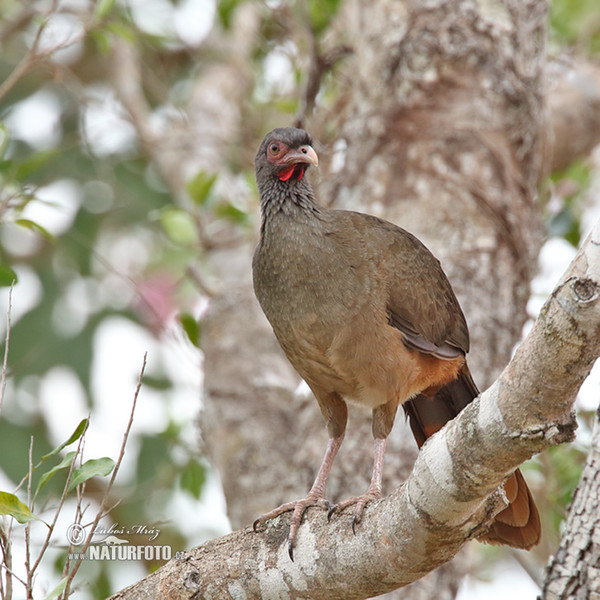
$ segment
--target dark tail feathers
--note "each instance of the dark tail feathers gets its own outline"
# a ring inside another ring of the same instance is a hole
[[[510,503],[508,507],[499,513],[488,531],[477,539],[493,544],[508,545],[517,548],[529,549],[540,541],[541,528],[539,515],[531,493],[520,471],[516,470],[505,482],[504,489]],[[453,418],[479,394],[466,363],[462,368],[457,379],[439,389],[432,398],[420,394],[402,405],[408,417],[413,434],[420,448],[426,439],[441,429],[447,422]]]

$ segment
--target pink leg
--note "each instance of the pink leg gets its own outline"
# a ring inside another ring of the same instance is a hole
[[[352,527],[354,532],[356,524],[360,523],[362,512],[367,502],[377,499],[382,498],[382,475],[386,443],[386,438],[376,438],[374,448],[374,462],[371,481],[368,489],[364,495],[352,497],[332,507],[329,516],[336,511],[340,511],[349,506],[355,505]]]
[[[345,434],[329,439],[326,451],[314,483],[306,497],[300,500],[286,503],[262,515],[254,521],[253,527],[256,532],[257,526],[286,512],[293,510],[293,512],[290,523],[290,529],[288,539],[288,549],[290,557],[293,561],[293,547],[301,521],[303,515],[306,509],[311,506],[320,506],[326,509],[331,509],[330,505],[326,498],[326,490],[327,480],[335,457],[343,441],[344,435]]]

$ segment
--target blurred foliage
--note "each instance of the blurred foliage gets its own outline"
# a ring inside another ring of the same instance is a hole
[[[596,55],[600,54],[600,7],[597,0],[554,0],[551,4],[551,32],[558,43],[570,45],[587,54]]]
[[[547,224],[549,236],[562,237],[571,243],[574,247],[578,247],[581,239],[581,216],[592,179],[593,169],[589,163],[582,161],[576,161],[562,171],[556,172],[551,175],[551,180],[553,184],[553,197],[547,208]]]
[[[581,237],[581,217],[592,180],[593,169],[589,161],[577,161],[563,171],[552,174],[551,179],[553,183],[553,197],[547,208],[547,223],[549,235],[562,237],[577,248]],[[600,3],[596,0],[554,0],[551,4],[550,36],[561,52],[568,48],[593,58],[600,55]]]
[[[0,471],[15,485],[27,470],[30,437],[35,437],[35,459],[52,451],[55,432],[38,403],[47,374],[64,367],[80,382],[93,421],[99,391],[92,386],[99,331],[116,316],[148,331],[159,349],[172,343],[175,328],[199,365],[202,340],[202,311],[210,291],[201,277],[190,277],[190,264],[204,276],[206,255],[220,243],[249,235],[257,207],[252,161],[255,142],[270,127],[293,121],[301,105],[313,43],[318,48],[343,3],[339,0],[319,0],[256,3],[260,20],[258,42],[248,50],[247,89],[240,109],[243,131],[227,145],[226,168],[222,172],[199,164],[188,170],[178,186],[152,157],[153,146],[165,143],[160,133],[177,126],[189,127],[198,83],[228,63],[235,40],[228,38],[249,2],[244,0],[200,0],[205,36],[188,42],[175,28],[173,14],[187,3],[131,3],[125,0],[61,3],[60,11],[43,16],[54,4],[27,0],[0,0],[0,232],[0,287],[16,282],[15,293],[24,288],[32,303],[23,311],[16,306],[11,330],[7,389],[0,425]],[[178,377],[162,357],[145,373],[144,386],[168,409],[158,431],[138,433],[130,447],[136,469],[112,493],[121,502],[111,515],[116,523],[153,522],[158,505],[163,512],[174,498],[201,498],[208,469],[184,430],[193,425],[178,417],[173,397],[180,392]],[[551,20],[554,39],[590,53],[599,51],[598,0],[554,1]],[[151,145],[141,140],[115,84],[115,46],[123,40],[139,58],[141,86],[154,136]],[[579,235],[580,200],[589,182],[589,169],[582,163],[554,176],[555,187],[572,180],[577,187],[563,187],[549,216],[550,230],[576,243]],[[199,542],[174,518],[162,526],[161,543],[170,544],[175,551]],[[103,564],[85,575],[94,582],[86,588],[87,597],[104,598],[112,591],[111,565]],[[557,486],[558,503],[563,504],[579,457],[565,452]],[[64,476],[61,453],[43,492],[57,493]],[[320,104],[335,100],[336,80],[327,73],[319,94]],[[273,77],[273,60],[284,72]],[[193,145],[202,150],[204,139],[193,138]],[[57,559],[54,569],[59,574],[63,564]]]
[[[328,27],[338,10],[340,4],[340,0],[308,0],[308,9],[310,17],[310,21],[312,28],[316,35],[322,34],[324,30]]]
[[[78,560],[85,544],[101,544],[106,536],[98,527],[109,506],[108,502],[116,474],[120,466],[123,454],[116,463],[107,457],[84,460],[85,438],[90,422],[87,418],[81,421],[67,440],[40,457],[38,461],[34,460],[35,440],[31,439],[30,456],[27,467],[16,490],[18,495],[0,490],[0,515],[2,516],[0,542],[3,557],[8,565],[13,560],[11,548],[20,542],[26,549],[25,574],[20,574],[20,581],[26,581],[29,587],[40,575],[39,566],[53,559],[56,572],[60,574],[60,580],[45,596],[47,600],[54,598],[65,600],[72,594],[75,578],[82,566],[87,567],[87,561]],[[85,494],[86,487],[91,487],[98,477],[106,477],[113,474],[98,502],[95,515],[87,503],[89,499]],[[10,575],[3,572],[0,594],[4,600],[12,600],[9,582]],[[66,533],[56,526],[61,517],[72,523]],[[103,582],[99,581],[96,589],[102,589],[105,596],[110,593]],[[67,445],[73,448],[55,465]],[[157,538],[153,537],[149,540],[135,539],[130,541],[147,544]],[[37,547],[30,542],[38,536],[43,542]],[[102,568],[96,579],[106,579],[106,573]],[[127,442],[130,431],[128,427],[124,434],[123,445]],[[12,523],[8,526],[11,519],[26,527],[20,527]],[[83,517],[87,512],[88,523],[83,523]],[[27,504],[21,501],[19,495],[27,500]],[[50,486],[49,481],[59,486]]]

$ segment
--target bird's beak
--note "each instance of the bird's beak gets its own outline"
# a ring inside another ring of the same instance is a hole
[[[314,149],[309,145],[304,145],[295,150],[288,152],[282,162],[285,164],[293,164],[302,163],[311,164],[318,167],[318,156]]]

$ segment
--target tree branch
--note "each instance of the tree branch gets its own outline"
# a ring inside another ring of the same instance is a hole
[[[572,598],[593,598],[600,586],[600,566],[597,559],[600,554],[600,515],[597,509],[597,500],[600,494],[600,413],[597,413],[591,447],[581,478],[568,514],[564,537],[561,541],[560,547],[549,563],[543,587],[542,600],[568,600]]]
[[[491,519],[507,502],[500,484],[522,461],[550,446],[573,439],[575,424],[572,408],[576,393],[600,353],[600,221],[585,241],[580,251],[544,306],[532,330],[517,351],[513,359],[493,385],[423,446],[408,481],[380,502],[368,506],[356,536],[351,533],[349,516],[343,514],[328,523],[324,511],[310,510],[299,534],[294,563],[288,559],[286,545],[289,515],[282,516],[257,534],[250,527],[211,541],[189,552],[111,598],[133,600],[140,598],[259,598],[270,597],[347,599],[365,598],[404,586],[451,559],[465,542],[481,534]]]

